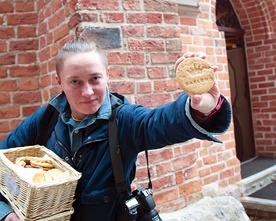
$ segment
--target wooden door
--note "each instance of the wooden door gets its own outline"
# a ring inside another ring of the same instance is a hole
[[[242,48],[236,48],[234,49],[228,49],[227,51],[230,82],[231,97],[233,113],[234,126],[236,145],[237,156],[240,161],[245,161],[255,156],[255,145],[253,129],[252,122],[251,106],[248,80],[247,73],[246,63],[244,49]]]

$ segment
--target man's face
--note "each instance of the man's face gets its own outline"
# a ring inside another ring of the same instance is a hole
[[[104,65],[98,53],[94,52],[88,52],[86,53],[80,53],[67,55],[67,56],[64,60],[63,68],[58,79],[58,81],[62,88],[65,94],[70,105],[73,116],[77,119],[82,119],[89,114],[93,114],[98,111],[104,100],[106,95],[106,91],[108,78],[108,71]]]

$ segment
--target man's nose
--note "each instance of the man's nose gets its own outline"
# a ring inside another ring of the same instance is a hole
[[[83,85],[82,91],[82,95],[85,96],[92,96],[90,95],[94,94],[93,88],[92,85],[91,85],[87,83]]]

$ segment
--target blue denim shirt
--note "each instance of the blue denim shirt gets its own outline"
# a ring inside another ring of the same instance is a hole
[[[111,108],[110,97],[106,96],[103,103],[96,114],[93,114],[89,115],[82,120],[79,124],[76,124],[74,120],[68,114],[65,110],[65,106],[67,105],[67,101],[68,100],[64,99],[64,95],[59,95],[54,97],[48,102],[52,105],[61,113],[61,118],[63,122],[67,125],[69,133],[71,146],[71,151],[73,155],[77,150],[82,145],[83,141],[82,129],[86,128],[91,125],[98,119],[109,119],[109,118],[111,114]],[[106,94],[109,94],[109,90],[107,88],[106,90]]]

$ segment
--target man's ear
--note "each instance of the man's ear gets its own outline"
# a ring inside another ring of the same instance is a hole
[[[61,82],[57,74],[55,74],[55,78],[59,85],[61,85]]]

